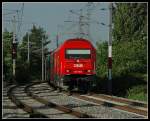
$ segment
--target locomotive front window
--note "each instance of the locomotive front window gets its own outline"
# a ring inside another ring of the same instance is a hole
[[[91,51],[88,49],[67,49],[66,52],[66,58],[69,59],[79,59],[77,58],[89,59],[91,56]]]

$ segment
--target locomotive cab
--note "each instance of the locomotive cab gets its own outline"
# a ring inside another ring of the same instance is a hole
[[[92,63],[91,59],[92,59],[91,49],[90,48],[86,49],[68,49],[68,47],[65,51],[65,73],[66,75],[75,74],[73,75],[77,74],[86,75],[84,74],[88,75],[92,75],[94,71],[93,70]]]
[[[94,82],[94,77],[96,72],[95,72],[96,54],[95,48],[93,46],[88,40],[82,39],[73,39],[75,40],[71,40],[67,41],[64,47],[64,73],[63,80],[64,84],[66,84],[70,86],[70,89],[77,87],[80,91],[82,87],[83,88],[85,88],[81,90],[87,90],[88,90],[89,85],[92,85],[93,80]]]

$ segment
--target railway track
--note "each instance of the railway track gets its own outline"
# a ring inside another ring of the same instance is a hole
[[[146,103],[145,102],[137,101],[129,99],[113,96],[108,95],[104,94],[98,94],[92,93],[89,95],[81,95],[78,93],[74,93],[76,92],[72,93],[72,96],[76,97],[80,99],[83,99],[84,100],[93,102],[97,104],[106,106],[121,110],[137,114],[143,116],[147,117],[148,115],[148,108]],[[66,94],[68,93],[64,91],[65,95]]]
[[[115,104],[114,105],[112,101],[117,102],[118,101],[114,98],[110,97],[111,101],[108,101],[109,95],[108,98],[105,94],[105,98],[101,97],[100,96],[95,94],[89,95],[81,95],[74,93],[70,96],[68,96],[66,92],[58,92],[54,90],[46,83],[34,83],[29,85],[23,86],[13,86],[13,87],[9,89],[8,94],[9,98],[16,104],[16,106],[22,109],[27,112],[30,116],[30,118],[147,118],[147,112],[146,114],[140,113],[126,109],[126,111],[124,108],[120,108],[120,105]],[[139,107],[146,108],[146,104],[143,105],[142,103],[137,103],[136,107]],[[121,103],[125,102],[127,107],[128,103],[133,104],[130,102],[126,101],[122,101]],[[130,108],[131,110],[131,105]],[[118,109],[120,110],[115,110]],[[126,112],[123,111],[125,110]],[[131,112],[133,113],[128,113]]]
[[[119,97],[113,96],[102,94],[93,94],[92,96],[96,97],[97,98],[102,98],[106,100],[110,100],[114,102],[118,102],[126,104],[132,106],[144,108],[147,108],[147,104],[145,102],[137,101],[129,99]]]
[[[91,118],[93,117],[87,114],[83,114],[85,113],[75,111],[67,107],[59,105],[44,99],[36,95],[33,95],[31,91],[30,93],[29,87],[33,85],[33,84],[29,84],[31,85],[23,86],[19,86],[21,87],[15,86],[11,87],[8,92],[8,96],[16,105],[18,107],[22,109],[28,113],[29,113],[31,119],[32,118],[60,118],[64,116],[64,117],[73,118]],[[57,116],[54,116],[55,114],[50,114],[55,112]],[[39,83],[34,83],[34,84],[38,84]],[[49,113],[47,112],[52,112],[50,113]],[[59,113],[60,117],[58,115]],[[20,90],[15,90],[18,89]],[[21,95],[23,96],[20,96]]]
[[[16,91],[14,94],[14,90],[19,86],[14,86],[10,88],[8,92],[8,97],[12,100],[13,104],[14,102],[16,106],[22,109],[28,113],[29,113],[29,116],[34,118],[35,117],[39,118],[38,117],[44,118],[48,117],[43,114],[37,111],[33,108],[31,107],[33,106],[27,105],[27,104],[23,102],[23,99],[21,102],[21,98],[22,98],[27,101],[30,99],[30,97],[29,99],[26,95],[25,97],[26,94],[22,94],[23,92],[17,94],[20,94],[22,96],[17,96],[16,93],[17,95]],[[31,100],[30,101],[31,103]]]
[[[79,118],[93,118],[93,117],[87,114],[73,110],[68,107],[57,104],[53,102],[52,102],[40,97],[41,96],[38,96],[32,93],[32,90],[31,92],[29,88],[33,85],[35,84],[31,84],[31,85],[26,86],[25,91],[26,92],[28,96],[30,96],[35,99],[44,104],[52,108],[56,108],[56,109],[64,112],[71,115],[75,116]]]
[[[133,113],[143,116],[147,117],[148,115],[148,113],[147,104],[140,102],[133,101],[121,98],[111,96],[105,95],[96,95],[94,94],[90,96],[88,95],[80,95],[76,93],[74,93],[73,96],[74,96],[81,99],[93,102],[97,104],[106,106],[111,107],[115,109],[117,109]]]
[[[2,102],[2,107],[3,111],[2,109],[2,115],[4,119],[13,118],[28,118],[29,116],[29,114],[25,111],[16,106],[9,98],[7,95],[8,90],[12,87],[16,85],[10,85],[12,86],[6,85],[8,86],[3,87],[3,91]]]
[[[49,100],[50,99],[55,102],[56,101],[57,103],[61,103],[61,105],[65,105],[69,106],[75,110],[79,111],[84,112],[87,114],[89,114],[93,116],[93,117],[100,118],[106,118],[102,116],[100,116],[101,114],[102,113],[98,111],[102,109],[103,107],[104,109],[103,112],[103,113],[105,112],[111,112],[109,113],[113,112],[115,116],[113,117],[115,118],[119,118],[116,116],[117,112],[118,114],[118,115],[122,116],[122,118],[124,117],[123,114],[124,116],[123,112],[119,113],[118,113],[120,111],[122,110],[125,111],[122,109],[117,108],[120,110],[118,112],[116,111],[116,112],[110,108],[113,108],[114,109],[114,107],[110,106],[110,103],[109,105],[105,105],[109,103],[104,102],[106,103],[100,104],[99,102],[97,103],[90,100],[89,101],[89,97],[87,98],[86,96],[88,95],[79,95],[79,93],[77,97],[77,94],[73,94],[72,96],[69,96],[71,101],[72,100],[73,100],[71,104],[69,104],[70,102],[64,98],[68,98],[68,94],[67,93],[63,91],[62,93],[56,93],[51,97],[50,95],[49,99],[47,93],[46,95],[45,93],[46,92],[40,90],[39,93],[39,94],[43,95],[45,94],[45,96],[42,97],[47,97]],[[137,113],[129,113],[132,111],[127,110],[125,110],[129,112],[128,114],[124,114],[128,117],[133,118],[131,117],[137,118],[135,117],[139,118],[146,117],[143,115],[141,115]],[[81,100],[83,101],[82,103],[84,104],[78,104],[81,103]],[[62,95],[61,96],[57,96],[58,94]],[[35,92],[34,88],[32,91]],[[62,102],[59,102],[60,99]],[[54,99],[57,98],[58,98],[59,97],[59,99]],[[90,110],[94,110],[93,112]],[[34,85],[33,88],[34,86],[36,90],[36,88]],[[109,110],[111,111],[108,111],[107,110],[108,109]],[[79,99],[81,99],[80,102]],[[64,104],[63,101],[63,99],[64,100]],[[104,107],[106,107],[107,109],[106,109]],[[110,118],[109,115],[108,118]],[[86,100],[86,105],[85,103]],[[76,104],[73,103],[75,103],[76,101]],[[83,98],[84,96],[84,100]],[[95,100],[94,98],[93,100]],[[101,107],[99,107],[100,105]],[[78,102],[80,103],[77,103]],[[115,108],[116,109],[116,106]]]

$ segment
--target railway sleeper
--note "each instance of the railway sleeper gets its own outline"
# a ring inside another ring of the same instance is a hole
[[[35,112],[31,113],[30,114],[30,118],[49,118],[47,116],[37,113],[33,113]]]

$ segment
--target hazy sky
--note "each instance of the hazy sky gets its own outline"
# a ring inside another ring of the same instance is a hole
[[[20,38],[22,39],[26,32],[32,28],[32,24],[33,22],[42,27],[46,32],[48,34],[49,40],[53,40],[49,46],[50,50],[56,48],[56,42],[57,26],[61,24],[61,27],[59,27],[59,32],[64,33],[60,35],[59,43],[61,43],[66,39],[67,39],[75,37],[77,36],[73,34],[65,34],[65,32],[68,33],[76,32],[78,29],[78,25],[77,23],[63,22],[69,20],[74,21],[78,21],[79,16],[73,14],[68,10],[73,10],[78,13],[80,9],[83,9],[83,15],[85,15],[86,11],[86,7],[87,2],[72,2],[68,3],[64,2],[59,2],[55,3],[49,2],[43,2],[36,3],[28,2],[24,2],[24,8],[22,21],[23,21],[20,32]],[[3,14],[3,28],[7,28],[10,31],[12,31],[12,23],[7,21],[8,20],[12,20],[13,16],[17,14],[11,14],[12,11],[8,11],[11,10],[20,10],[22,6],[22,2],[3,2],[2,6]],[[92,21],[96,20],[96,21],[104,23],[108,25],[108,17],[109,13],[108,8],[108,3],[95,3],[93,4],[97,6],[91,11],[91,19]],[[107,26],[99,25],[95,23],[91,23],[90,26],[90,31],[92,40],[91,40],[93,44],[100,40],[108,40],[108,30],[109,30]],[[102,8],[106,8],[108,10],[99,10]],[[69,28],[68,30],[66,29]]]

